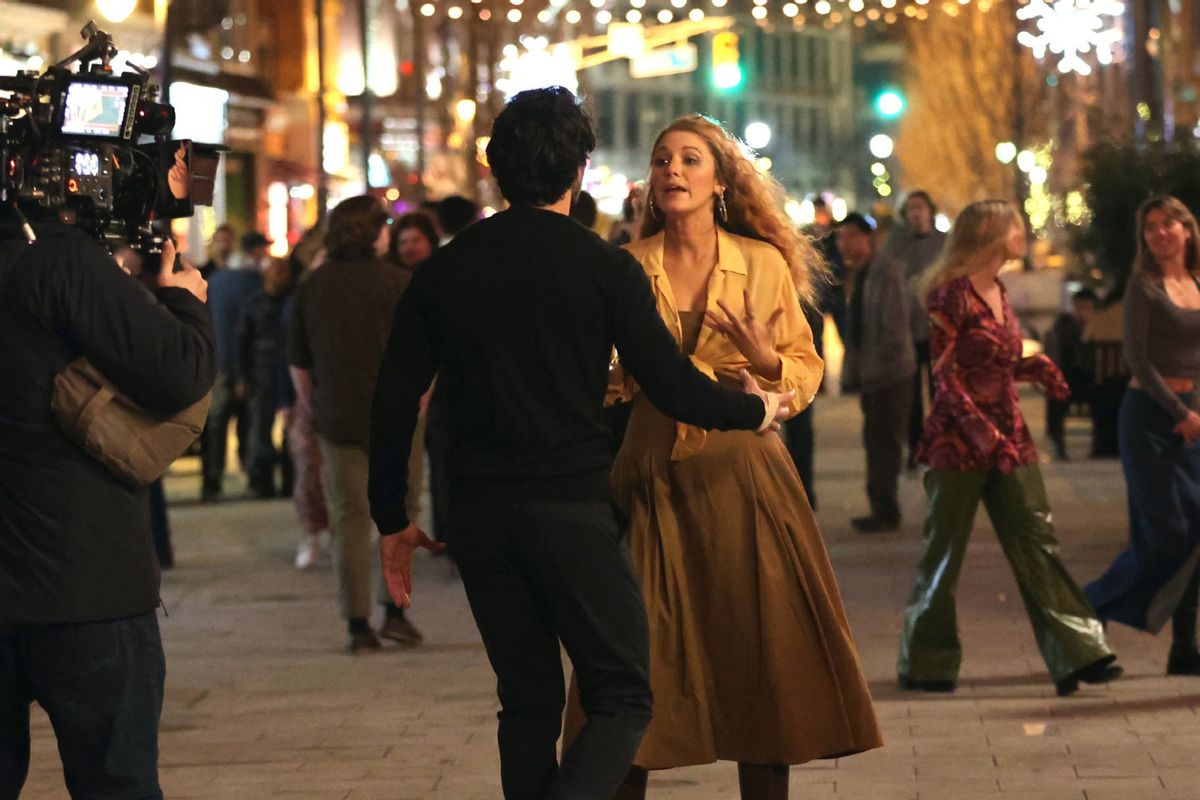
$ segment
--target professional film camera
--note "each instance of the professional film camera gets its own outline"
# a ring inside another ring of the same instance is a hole
[[[35,238],[29,220],[59,220],[85,230],[112,250],[126,244],[145,255],[159,253],[163,238],[154,230],[153,221],[192,216],[195,205],[210,205],[221,147],[168,138],[176,120],[173,107],[157,101],[158,92],[147,71],[129,64],[129,71],[116,75],[110,62],[118,53],[111,36],[90,22],[81,30],[87,45],[41,74],[31,70],[12,76],[0,76],[0,216],[15,215],[23,222],[26,239]],[[78,61],[78,72],[69,68]]]

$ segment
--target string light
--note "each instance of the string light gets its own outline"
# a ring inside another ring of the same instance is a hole
[[[518,26],[519,35],[538,35],[539,25],[552,37],[563,37],[567,32],[553,33],[555,23],[576,26],[586,24],[582,30],[568,35],[575,36],[602,33],[607,26],[617,21],[635,25],[676,24],[683,20],[702,25],[712,16],[728,17],[746,12],[732,9],[729,0],[568,0],[502,0],[497,16],[480,0],[412,0],[421,16],[429,18],[439,17],[454,22],[465,20],[470,9],[481,22],[504,20]],[[869,24],[884,25],[928,19],[929,0],[752,0],[748,14],[762,27],[774,18],[777,24],[785,20],[797,29],[812,21],[828,29],[845,24],[861,28]],[[979,13],[987,13],[994,7],[1017,5],[1023,12],[1028,5],[1084,2],[1117,4],[1122,0],[939,0],[933,6],[949,17],[959,16],[968,5]]]

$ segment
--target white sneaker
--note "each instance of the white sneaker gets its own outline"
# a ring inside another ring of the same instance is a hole
[[[299,545],[295,559],[295,568],[299,570],[307,570],[313,568],[319,560],[321,555],[320,539],[316,536],[310,536]]]

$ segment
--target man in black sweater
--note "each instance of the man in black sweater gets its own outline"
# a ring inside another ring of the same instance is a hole
[[[765,393],[746,375],[746,395],[722,389],[691,366],[658,315],[648,280],[636,261],[567,217],[570,204],[595,137],[573,94],[557,87],[518,94],[494,123],[488,154],[494,176],[512,208],[470,227],[421,267],[400,302],[376,389],[372,418],[370,493],[372,514],[379,528],[385,576],[398,605],[410,606],[412,550],[435,547],[405,514],[408,455],[420,400],[436,371],[448,397],[455,438],[450,460],[453,550],[475,618],[498,679],[502,783],[507,800],[611,799],[631,764],[651,714],[646,612],[623,547],[623,531],[611,504],[609,431],[602,408],[613,344],[647,396],[667,414],[707,429],[772,429],[789,396]],[[588,723],[558,765],[555,752],[565,694],[559,642],[573,662]]]
[[[194,403],[210,389],[215,373],[212,323],[205,301],[206,285],[196,269],[173,273],[174,249],[167,243],[154,294],[121,269],[96,243],[74,228],[54,224],[36,225],[37,243],[25,243],[14,220],[0,218],[0,479],[0,798],[17,798],[26,775],[30,751],[29,708],[36,700],[53,722],[70,796],[161,798],[157,774],[157,728],[163,693],[165,665],[155,610],[159,602],[159,569],[151,537],[147,490],[129,488],[60,431],[50,412],[55,378],[65,366],[83,355],[122,392],[148,411],[171,415]]]

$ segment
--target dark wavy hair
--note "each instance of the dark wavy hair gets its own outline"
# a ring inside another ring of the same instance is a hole
[[[591,121],[572,92],[560,86],[524,91],[514,97],[495,120],[487,150],[487,156],[494,176],[504,197],[513,205],[548,205],[560,199],[575,183],[589,153],[595,148],[596,138]]]
[[[924,201],[930,210],[931,218],[936,217],[939,209],[928,192],[922,189],[917,189],[908,193],[900,207],[899,214],[902,219],[907,225],[908,221],[907,217],[909,204],[913,199],[919,199]]]
[[[1184,203],[1171,195],[1161,194],[1150,197],[1142,203],[1137,212],[1136,222],[1137,238],[1137,249],[1134,262],[1134,272],[1162,277],[1162,267],[1145,243],[1146,218],[1151,211],[1159,210],[1165,213],[1169,219],[1180,222],[1188,235],[1188,240],[1185,246],[1185,269],[1194,276],[1200,277],[1200,230],[1196,218]]]
[[[398,250],[399,239],[402,232],[409,229],[416,229],[426,238],[430,245],[432,250],[437,250],[440,242],[435,226],[426,214],[419,212],[411,212],[400,217],[391,228],[389,246],[389,258],[397,264],[402,263]]]
[[[383,226],[387,223],[389,216],[378,199],[367,194],[346,199],[338,204],[329,214],[324,242],[329,259],[343,260],[369,257],[375,254],[375,243]]]

